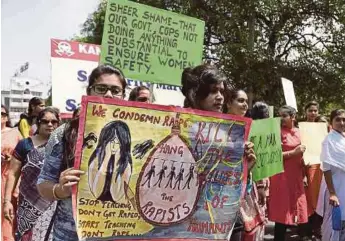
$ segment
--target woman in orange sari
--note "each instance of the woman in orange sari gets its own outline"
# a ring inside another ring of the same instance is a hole
[[[16,145],[21,138],[21,135],[17,128],[11,128],[8,111],[6,107],[2,105],[1,108],[1,168],[1,199],[3,203],[7,202],[11,202],[15,206],[17,202],[18,192],[13,192],[12,200],[4,199],[4,190],[7,179],[9,166],[12,153]],[[1,230],[2,241],[10,241],[14,240],[14,224],[12,223],[1,213],[1,226],[2,232]]]
[[[308,209],[308,235],[310,238],[314,235],[318,241],[321,239],[321,226],[322,222],[319,216],[315,212],[317,204],[322,177],[323,174],[319,164],[314,164],[305,166],[305,171],[307,179],[307,186],[305,190],[307,199]],[[312,101],[305,106],[306,118],[306,122],[321,122],[318,117],[319,111],[319,107],[318,102]]]

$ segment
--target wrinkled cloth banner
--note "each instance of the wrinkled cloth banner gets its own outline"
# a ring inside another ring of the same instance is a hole
[[[246,176],[246,165],[243,161],[244,143],[247,139],[251,120],[246,118],[168,106],[152,105],[142,103],[83,96],[77,147],[75,167],[84,171],[78,186],[73,189],[73,208],[80,240],[225,240],[233,226],[239,206],[242,186]]]

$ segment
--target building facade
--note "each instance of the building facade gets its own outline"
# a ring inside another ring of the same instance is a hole
[[[27,113],[28,108],[28,104],[31,98],[36,97],[45,98],[44,94],[45,92],[45,86],[43,82],[39,80],[27,77],[12,77],[10,84],[10,89],[1,91],[2,104],[9,108],[9,115],[11,119],[13,125],[18,122],[22,113]]]

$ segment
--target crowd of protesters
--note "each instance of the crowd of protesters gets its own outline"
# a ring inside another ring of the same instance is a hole
[[[251,171],[257,161],[252,142],[245,143],[243,159],[247,164],[245,193],[243,202],[246,207],[238,209],[238,217],[228,239],[232,241],[259,241],[263,240],[267,219],[275,223],[274,234],[274,241],[284,241],[287,229],[296,226],[301,240],[345,241],[345,109],[334,109],[328,118],[320,115],[318,102],[312,101],[305,106],[305,122],[328,122],[329,132],[322,145],[321,165],[304,165],[303,157],[306,147],[302,145],[297,122],[297,112],[292,106],[281,106],[278,113],[281,118],[281,138],[284,172],[258,182],[251,181]],[[79,123],[79,110],[74,111],[73,118],[61,126],[59,112],[55,107],[45,107],[45,101],[39,98],[33,98],[29,103],[28,112],[23,114],[18,124],[12,128],[10,122],[8,109],[2,105],[1,112],[1,160],[2,240],[44,241],[48,240],[61,241],[71,241],[78,240],[72,209],[71,187],[78,183],[83,172],[74,168],[74,156]],[[233,115],[251,118],[255,120],[269,118],[269,106],[263,102],[258,102],[249,110],[247,93],[243,90],[234,88],[232,84],[218,68],[207,64],[184,70],[181,77],[182,92],[185,97],[184,106],[186,108]],[[108,65],[100,65],[90,73],[86,94],[90,96],[125,99],[126,80],[121,70]],[[142,86],[134,88],[129,96],[129,101],[152,103],[152,94],[148,88]],[[335,231],[332,221],[332,214],[335,207],[341,210],[341,227]],[[244,219],[243,216],[251,217],[255,214],[253,220]]]

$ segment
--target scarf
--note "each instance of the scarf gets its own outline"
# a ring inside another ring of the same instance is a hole
[[[327,136],[322,144],[321,161],[335,167],[345,171],[345,136],[334,130],[332,130]]]

